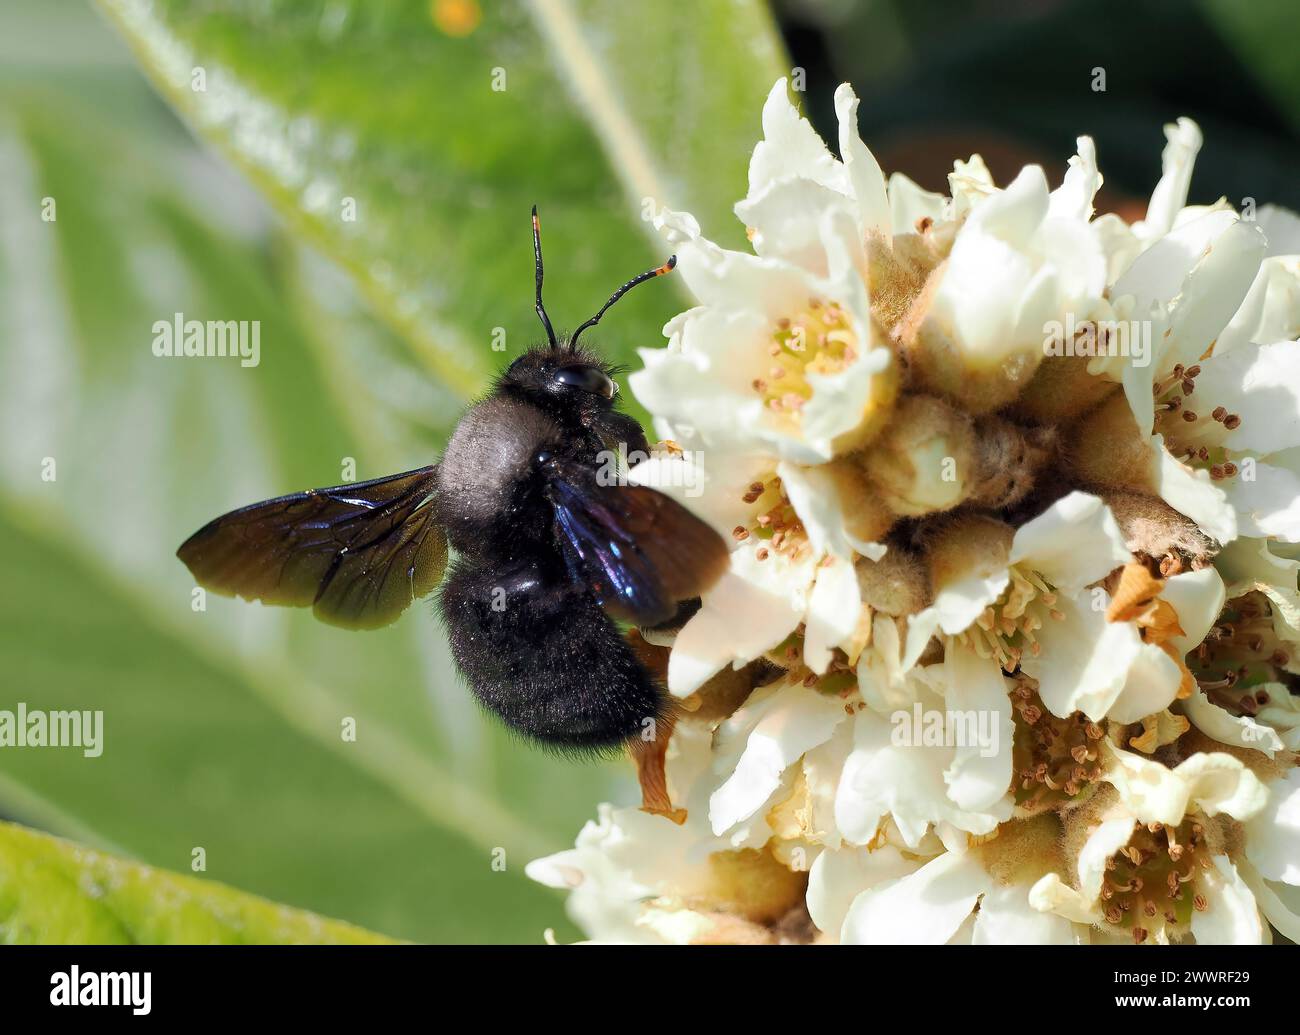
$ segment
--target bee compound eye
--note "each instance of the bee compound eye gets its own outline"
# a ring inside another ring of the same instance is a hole
[[[573,388],[611,400],[615,393],[615,385],[605,372],[596,366],[586,365],[560,367],[553,376],[557,384],[566,387]]]

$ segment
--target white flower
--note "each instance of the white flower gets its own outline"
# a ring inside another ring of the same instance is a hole
[[[1300,931],[1300,918],[1293,909],[1300,872],[1292,860],[1300,857],[1300,772],[1292,768],[1284,778],[1263,782],[1232,755],[1196,753],[1172,769],[1128,752],[1114,751],[1117,763],[1106,776],[1119,793],[1102,799],[1093,811],[1071,813],[1082,837],[1071,884],[1055,873],[1044,875],[1031,891],[1030,901],[1036,908],[1104,929],[1127,929],[1135,940],[1168,941],[1190,935],[1199,943],[1259,943],[1269,940],[1265,919],[1284,933]]]
[[[1087,928],[1064,917],[1031,908],[1027,886],[1003,883],[989,873],[975,852],[949,850],[906,876],[860,891],[848,908],[839,938],[846,944],[1078,944],[1087,942]]]
[[[879,836],[887,821],[896,829],[903,846],[916,851],[934,826],[978,835],[990,833],[1000,821],[1010,818],[1011,740],[1010,703],[1000,672],[982,672],[959,655],[943,665],[918,670],[907,677],[913,707],[884,713],[862,706],[852,719],[853,737],[835,796],[834,815],[839,836],[848,844],[867,845]],[[974,713],[982,706],[993,714],[991,744],[957,743],[948,711]],[[941,736],[929,737],[923,721],[942,716]],[[922,724],[911,719],[919,714]]]
[[[897,384],[893,354],[876,343],[864,283],[851,253],[855,227],[848,212],[830,208],[818,221],[818,237],[825,249],[827,272],[817,274],[786,260],[725,251],[702,237],[693,218],[668,211],[657,218],[678,256],[677,270],[701,304],[678,317],[664,329],[670,338],[667,350],[640,350],[646,368],[628,378],[633,392],[671,431],[674,438],[707,451],[766,452],[776,458],[817,464],[857,444],[874,429]]]
[[[530,862],[526,868],[527,876],[551,887],[569,891],[568,910],[571,919],[596,940],[608,942],[652,942],[661,940],[637,925],[643,902],[674,886],[676,877],[682,868],[682,855],[673,851],[678,842],[689,842],[689,832],[675,827],[669,820],[629,808],[617,809],[602,803],[596,821],[587,823],[579,834],[575,848]]]
[[[686,727],[675,734],[669,750],[667,778],[674,800],[688,803],[688,815],[682,824],[636,809],[600,805],[596,822],[589,822],[579,834],[574,848],[529,863],[526,870],[529,877],[549,886],[569,890],[568,915],[594,939],[601,942],[674,943],[769,939],[765,926],[802,901],[804,880],[760,849],[768,839],[768,832],[748,831],[725,838],[715,836],[708,830],[708,810],[699,803],[709,795],[713,777],[708,734]]]
[[[1278,677],[1300,672],[1300,591],[1296,590],[1300,562],[1277,556],[1266,541],[1241,539],[1229,545],[1215,560],[1225,579],[1229,601],[1204,642],[1197,646],[1192,660],[1198,671],[1199,691],[1182,703],[1186,715],[1198,729],[1221,743],[1257,751],[1272,759],[1278,752],[1300,750],[1300,701]],[[1265,659],[1270,667],[1260,666]]]
[[[1152,475],[1164,500],[1193,519],[1220,543],[1229,543],[1238,535],[1300,542],[1300,342],[1282,341],[1262,345],[1248,342],[1184,366],[1182,362],[1164,367],[1157,378],[1132,376],[1125,388],[1140,427],[1152,428]]]
[[[681,628],[645,632],[662,659],[675,722],[661,773],[653,746],[635,745],[648,812],[602,806],[573,849],[530,865],[530,876],[570,891],[569,913],[596,940],[657,942],[1050,943],[1269,941],[1271,928],[1300,940],[1300,554],[1300,218],[1265,205],[1252,221],[1226,203],[1187,204],[1200,130],[1186,118],[1167,127],[1161,178],[1139,223],[1092,211],[1102,179],[1092,141],[1083,136],[1057,189],[1032,165],[999,188],[978,155],[954,163],[946,198],[881,168],[856,134],[857,99],[846,85],[836,92],[838,158],[794,108],[781,80],[767,97],[745,197],[736,206],[754,253],[718,248],[688,214],[662,211],[655,221],[678,251],[678,269],[698,304],[667,323],[667,348],[647,350],[630,384],[668,445],[628,474],[673,496],[730,539],[729,568]],[[1114,347],[1120,326],[1145,329],[1127,348]]]
[[[838,461],[807,467],[783,460],[774,464],[766,457],[711,453],[704,502],[699,502],[671,487],[683,479],[666,477],[667,490],[707,519],[734,543],[728,571],[704,596],[701,608],[676,636],[669,663],[667,688],[676,696],[688,696],[726,665],[740,666],[775,648],[803,626],[801,658],[815,674],[826,674],[834,649],[853,638],[863,610],[854,565],[858,558],[880,559],[886,549],[869,538],[894,519],[871,497],[861,468]],[[658,484],[647,463],[632,472],[632,481]]]
[[[1270,243],[1262,222],[1247,222],[1226,206],[1182,208],[1201,134],[1189,120],[1180,120],[1178,127],[1165,127],[1171,141],[1165,155],[1165,173],[1148,209],[1148,219],[1132,228],[1142,250],[1117,276],[1108,293],[1130,318],[1149,321],[1156,353],[1149,364],[1114,359],[1095,362],[1094,371],[1121,378],[1134,420],[1150,445],[1144,471],[1135,472],[1137,484],[1155,489],[1171,506],[1190,517],[1221,544],[1243,535],[1296,541],[1300,534],[1300,351],[1300,260],[1278,249],[1300,247],[1285,214],[1268,216],[1278,243]],[[1104,409],[1089,429],[1098,436],[1118,433],[1118,416],[1107,419]]]
[[[1127,752],[1114,752],[1117,763],[1107,777],[1119,792],[1088,818],[1072,885],[1056,874],[1044,875],[1029,896],[1034,907],[1103,928],[1126,928],[1135,940],[1167,941],[1189,935],[1201,943],[1259,943],[1269,939],[1265,919],[1284,933],[1300,931],[1300,917],[1295,910],[1300,873],[1293,860],[1300,857],[1300,772],[1293,768],[1281,779],[1264,781],[1228,754],[1195,754],[1172,769]]]
[[[842,162],[835,159],[810,125],[789,103],[786,79],[781,79],[772,87],[764,107],[762,121],[764,137],[755,148],[750,164],[748,196],[734,207],[737,215],[749,229],[756,254],[783,259],[816,273],[826,273],[831,265],[825,242],[819,236],[819,223],[829,210],[848,212],[856,229],[848,240],[849,252],[861,265],[860,253],[866,240],[875,235],[889,237],[891,216],[884,177],[874,157],[858,137],[856,127],[858,100],[849,86],[840,86],[835,95]]]
[[[708,813],[713,833],[720,837],[754,816],[781,789],[788,769],[810,751],[828,742],[846,716],[843,702],[835,696],[823,694],[797,683],[779,682],[755,692],[748,703],[720,726],[714,738],[719,760],[728,758],[734,744],[744,743],[730,773],[709,798]]]
[[[1159,644],[1147,642],[1134,622],[1108,620],[1109,597],[1102,591],[1087,588],[1132,559],[1112,515],[1099,498],[1076,491],[1015,531],[1008,547],[987,533],[980,536],[986,547],[982,555],[973,542],[959,544],[965,566],[941,571],[933,605],[911,619],[904,668],[920,656],[933,634],[941,633],[947,645],[966,645],[993,669],[1018,667],[1037,681],[1039,695],[1053,714],[1063,717],[1079,711],[1094,721],[1108,716],[1129,723],[1166,708],[1179,692],[1184,670]],[[1175,577],[1173,592],[1181,604],[1177,615],[1193,631],[1195,644],[1217,614],[1223,597],[1221,581],[1212,570]]]
[[[835,941],[840,940],[845,918],[854,900],[868,889],[906,876],[921,868],[925,858],[903,853],[898,847],[886,844],[872,850],[854,846],[822,851],[813,862],[809,874],[807,901],[810,917],[817,928]]]
[[[1080,154],[1074,159],[1065,185],[1051,194],[1041,167],[1029,165],[1003,190],[992,190],[974,205],[958,233],[935,289],[922,333],[940,335],[980,367],[1041,360],[1045,324],[1070,312],[1086,320],[1101,303],[1107,272],[1102,244],[1089,224],[1093,197],[1102,180],[1096,172],[1092,141],[1080,137]]]

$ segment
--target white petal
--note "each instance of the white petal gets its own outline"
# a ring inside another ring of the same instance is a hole
[[[1201,643],[1216,621],[1223,607],[1226,595],[1223,579],[1214,567],[1207,567],[1201,570],[1181,573],[1167,579],[1160,597],[1174,608],[1184,635],[1175,637],[1169,641],[1184,656]]]
[[[700,912],[687,908],[645,908],[636,919],[637,926],[653,939],[655,944],[690,945],[707,938],[715,928],[716,920]]]
[[[1135,825],[1134,817],[1127,815],[1121,815],[1101,822],[1089,835],[1080,851],[1076,863],[1081,895],[1089,903],[1096,903],[1100,896],[1107,860],[1128,843]]]
[[[1030,905],[1027,888],[1017,885],[1008,886],[993,883],[981,899],[979,911],[976,915],[972,943],[979,945],[1075,945],[1081,942],[1073,924],[1062,916],[1037,910]]]
[[[842,771],[853,745],[853,728],[850,722],[842,722],[828,740],[807,752],[802,762],[803,774],[808,793],[808,821],[810,836],[828,849],[838,849],[843,845],[843,840],[834,818],[834,802]]]
[[[983,202],[999,193],[985,162],[979,154],[972,154],[968,161],[956,160],[953,164],[953,170],[948,176],[949,191],[953,202],[952,211],[946,218],[960,220]]]
[[[1192,365],[1201,358],[1241,305],[1257,273],[1265,251],[1266,241],[1258,226],[1251,222],[1239,221],[1230,225],[1215,240],[1208,253],[1188,275],[1181,287],[1179,297],[1171,310],[1170,325],[1162,344],[1159,365],[1161,371],[1170,370],[1175,364]]]
[[[773,182],[735,205],[735,215],[752,231],[751,242],[757,255],[781,259],[799,266],[819,277],[827,276],[829,268],[825,245],[818,226],[827,210],[837,206],[851,213],[851,199],[812,181],[800,178],[786,178]]]
[[[646,942],[645,933],[637,930],[636,921],[642,899],[708,876],[707,871],[686,857],[698,840],[698,832],[681,828],[662,817],[651,816],[636,809],[616,809],[602,803],[597,820],[586,824],[578,835],[575,848],[528,863],[525,873],[532,879],[549,886],[570,891],[566,910],[589,937],[612,942]]]
[[[989,366],[1018,355],[1041,356],[1043,322],[1054,314],[1056,266],[1046,265],[1030,252],[1031,236],[1046,214],[1048,195],[1045,177],[1038,166],[1027,166],[1009,187],[976,207],[958,232],[927,316],[967,356]]]
[[[1136,258],[1112,288],[1111,297],[1117,299],[1130,294],[1136,299],[1136,312],[1145,313],[1154,305],[1164,307],[1178,295],[1187,276],[1193,268],[1210,250],[1215,240],[1239,219],[1234,211],[1228,210],[1210,212],[1180,227],[1162,238]]]
[[[1183,671],[1168,653],[1156,645],[1143,643],[1127,673],[1122,691],[1106,711],[1107,718],[1117,722],[1133,723],[1163,710],[1171,704],[1176,697],[1183,678]]]
[[[1142,251],[1143,243],[1125,221],[1115,213],[1105,213],[1088,224],[1099,241],[1107,263],[1107,284],[1115,284]]]
[[[944,195],[925,190],[904,174],[895,172],[888,179],[888,194],[890,202],[893,234],[917,233],[917,223],[926,218],[934,222],[943,219],[947,200]]]
[[[1215,344],[1215,356],[1221,356],[1244,344],[1275,342],[1300,338],[1300,255],[1276,255],[1263,261],[1251,287],[1237,312],[1219,335]]]
[[[836,440],[856,430],[882,403],[892,379],[886,375],[893,363],[893,350],[874,341],[870,305],[863,278],[855,264],[855,253],[860,252],[855,224],[845,211],[831,209],[823,218],[820,231],[826,246],[830,273],[818,292],[838,301],[847,315],[858,344],[857,355],[845,368],[832,374],[807,373],[806,378],[814,393],[801,410],[800,419],[803,440],[814,458],[803,462],[814,463],[829,459],[834,455]]]
[[[1281,780],[1268,783],[1268,800],[1263,809],[1246,824],[1248,856],[1265,879],[1300,886],[1300,769],[1291,768]]]
[[[1069,161],[1068,169],[1061,187],[1052,192],[1049,207],[1049,216],[1056,218],[1071,218],[1085,223],[1092,217],[1094,197],[1104,181],[1097,168],[1095,145],[1090,137],[1082,136],[1077,138],[1077,152]]]
[[[1114,748],[1106,750],[1114,764],[1108,765],[1105,778],[1119,790],[1125,809],[1143,823],[1156,822],[1175,826],[1181,823],[1186,814],[1189,801],[1189,786],[1174,771],[1161,764],[1134,753]]]
[[[638,400],[659,418],[692,427],[709,453],[716,449],[742,454],[756,449],[752,431],[763,424],[762,402],[752,390],[751,381],[762,373],[761,357],[771,329],[765,317],[757,312],[697,309],[678,328],[679,349],[642,349],[640,354],[645,366],[628,377],[628,385]]]
[[[1202,144],[1202,136],[1196,122],[1182,116],[1176,123],[1163,127],[1167,142],[1162,154],[1162,176],[1152,194],[1143,226],[1146,233],[1152,237],[1167,233],[1173,227],[1175,216],[1186,203],[1195,159]]]
[[[959,927],[947,940],[944,944],[951,946],[966,946],[974,944],[973,940],[975,931],[976,913],[969,914]]]
[[[886,547],[881,544],[867,542],[854,537],[846,526],[846,518],[852,517],[835,476],[823,466],[806,466],[782,461],[776,469],[784,490],[807,533],[815,555],[830,554],[850,561],[857,553],[876,561],[885,555]]]
[[[1258,750],[1271,758],[1276,752],[1284,749],[1285,745],[1275,729],[1261,723],[1249,716],[1236,716],[1213,703],[1199,689],[1183,701],[1183,712],[1197,729],[1216,740],[1227,745]]]
[[[1222,813],[1239,820],[1249,820],[1265,808],[1268,800],[1268,790],[1255,774],[1238,759],[1225,753],[1211,752],[1192,755],[1177,766],[1173,771],[1186,785],[1189,798],[1206,814],[1212,816]]]
[[[575,848],[530,861],[525,867],[526,876],[549,887],[564,890],[570,890],[581,885],[585,879],[581,855]]]
[[[1280,637],[1293,640],[1300,636],[1300,591],[1297,587],[1297,578],[1300,571],[1300,562],[1275,555],[1269,543],[1257,540],[1243,539],[1228,545],[1216,558],[1215,563],[1228,583],[1228,595],[1234,598],[1248,592],[1258,591],[1267,596],[1274,609],[1274,623]]]
[[[815,674],[824,674],[831,660],[833,650],[849,639],[856,630],[862,609],[856,572],[852,561],[832,556],[826,558],[827,563],[818,567],[816,578],[810,597],[805,622],[804,660]]]
[[[810,868],[806,901],[811,919],[818,929],[834,938],[838,938],[851,903],[861,892],[887,881],[893,881],[920,869],[921,861],[905,857],[895,846],[885,845],[873,851],[855,847],[834,851],[823,851],[817,857]]]
[[[1057,588],[1072,592],[1104,577],[1115,568],[1131,560],[1131,554],[1124,544],[1124,538],[1110,510],[1099,497],[1076,490],[1055,503],[1042,514],[1021,526],[1014,536],[1009,563],[1025,562]]]
[[[844,944],[943,944],[960,928],[991,881],[980,866],[967,855],[949,852],[931,861],[915,873],[881,887],[862,892],[853,902],[844,923],[841,939]]]
[[[771,458],[766,456],[729,454],[717,457],[718,463],[707,463],[708,451],[688,450],[680,455],[658,453],[632,467],[627,473],[628,484],[649,486],[673,498],[726,537],[737,524],[745,523],[752,514],[752,506],[742,502],[747,487],[760,477],[769,476],[771,469]]]
[[[1031,908],[1047,913],[1052,913],[1076,924],[1092,924],[1099,919],[1093,903],[1078,891],[1065,883],[1057,873],[1048,873],[1038,880],[1029,890],[1028,899]]]
[[[935,598],[930,607],[913,616],[912,625],[920,629],[939,627],[946,635],[954,635],[967,629],[986,608],[997,600],[1011,580],[1004,557],[991,553],[971,558],[971,567],[955,579],[936,588]],[[909,629],[908,654],[912,651],[913,637]]]
[[[950,796],[961,808],[974,811],[986,810],[1009,793],[1012,774],[1012,746],[1014,731],[1009,693],[999,665],[990,659],[982,659],[969,649],[953,644],[948,647],[945,659],[947,685],[946,706],[974,725],[983,741],[958,745],[953,761],[944,774]]]
[[[727,307],[732,310],[754,309],[772,320],[794,311],[809,297],[807,274],[799,268],[778,260],[722,248],[700,235],[698,224],[687,214],[664,209],[655,219],[655,226],[662,231],[677,254],[676,275],[703,305]]]
[[[942,774],[953,758],[953,747],[923,744],[921,732],[915,730],[915,712],[897,712],[887,717],[863,709],[854,718],[854,747],[845,763],[835,801],[835,820],[846,842],[866,845],[876,834],[884,818],[891,815],[906,846],[916,849],[932,824],[945,821],[968,833],[987,833],[1011,813],[1009,798],[984,811],[962,811],[950,797]],[[921,725],[927,713],[943,711],[943,699],[923,691],[915,707],[922,710]]]
[[[713,834],[719,835],[754,814],[780,786],[783,773],[808,750],[826,741],[845,717],[843,702],[837,697],[796,684],[778,691],[769,709],[750,735],[743,753],[732,775],[710,798],[709,813]]]
[[[1225,753],[1209,752],[1192,755],[1172,770],[1140,755],[1117,749],[1108,752],[1116,764],[1107,767],[1106,777],[1120,792],[1126,808],[1143,823],[1163,823],[1173,826],[1182,822],[1192,802],[1210,817],[1222,813],[1240,820],[1249,819],[1263,808],[1267,800],[1267,790],[1257,777],[1236,758]]]
[[[1237,476],[1225,482],[1227,499],[1235,509],[1240,533],[1248,536],[1276,538],[1289,543],[1300,542],[1300,447],[1274,456],[1275,460],[1287,461],[1287,465],[1269,462],[1255,462],[1250,477],[1245,477],[1246,469],[1244,462]]]
[[[668,688],[674,696],[686,697],[727,664],[748,662],[778,644],[796,628],[805,613],[814,570],[813,564],[791,565],[782,554],[772,554],[760,562],[751,543],[744,543],[731,553],[731,569],[703,596],[701,608],[684,626],[675,639],[668,666]]]
[[[1202,873],[1201,882],[1208,905],[1205,912],[1194,911],[1191,920],[1192,932],[1197,944],[1265,944],[1266,934],[1254,896],[1227,856],[1213,856],[1213,868]]]
[[[900,708],[910,707],[916,699],[916,689],[921,685],[910,662],[905,668],[902,653],[903,646],[897,619],[878,612],[872,616],[872,643],[860,656],[857,668],[859,691],[865,703],[878,713],[887,715]]]
[[[1097,375],[1106,374],[1113,378],[1117,368],[1123,389],[1138,428],[1145,435],[1150,435],[1154,428],[1155,414],[1155,395],[1153,390],[1157,377],[1165,373],[1161,353],[1169,317],[1160,303],[1147,310],[1140,310],[1121,301],[1121,309],[1133,319],[1140,319],[1149,330],[1150,342],[1155,343],[1143,363],[1123,357],[1093,359],[1088,370]]]
[[[1064,615],[1064,620],[1047,622],[1034,633],[1041,650],[1037,655],[1026,653],[1020,662],[1024,671],[1038,680],[1040,697],[1051,712],[1063,718],[1079,710],[1095,721],[1103,718],[1123,691],[1130,671],[1137,662],[1145,646],[1132,623],[1106,621],[1105,614],[1093,608],[1090,594],[1085,592],[1080,600],[1064,595],[1058,597],[1055,609]]]
[[[863,237],[876,233],[888,240],[891,236],[891,214],[884,176],[875,157],[860,139],[857,128],[858,99],[851,86],[846,83],[838,87],[833,98],[839,123],[839,148],[858,207],[858,226]]]
[[[1156,491],[1171,507],[1195,521],[1205,532],[1221,544],[1230,543],[1238,535],[1237,514],[1225,492],[1212,482],[1208,472],[1187,467],[1171,455],[1164,446],[1163,436],[1155,434],[1152,438],[1153,452],[1151,475]]]
[[[1300,942],[1300,889],[1288,884],[1265,881],[1247,859],[1237,859],[1236,868],[1254,896],[1260,910],[1271,924],[1285,937],[1294,942]]]
[[[1289,210],[1273,204],[1265,204],[1258,209],[1256,216],[1269,241],[1269,256],[1300,255],[1300,216]]]
[[[749,167],[749,188],[752,196],[773,182],[791,176],[800,176],[832,188],[844,195],[849,195],[847,176],[841,163],[835,159],[808,121],[801,117],[789,100],[786,78],[776,81],[766,100],[762,114],[763,140],[754,148]]]
[[[1202,362],[1196,385],[1197,393],[1243,418],[1240,426],[1226,433],[1223,444],[1234,450],[1266,455],[1300,445],[1300,343],[1285,341],[1265,345],[1245,344],[1223,355],[1217,354]]]
[[[945,613],[931,606],[908,618],[905,644],[899,667],[900,672],[907,672],[916,664],[945,619]],[[961,618],[953,618],[953,624],[960,624]],[[971,620],[966,621],[964,628],[969,626]],[[992,599],[998,598],[995,593]]]

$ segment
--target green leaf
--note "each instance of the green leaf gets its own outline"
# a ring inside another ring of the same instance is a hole
[[[60,48],[7,50],[9,21],[53,17],[54,6],[26,0],[0,16],[0,527],[0,654],[5,660],[0,709],[90,709],[104,712],[104,753],[91,758],[74,748],[0,748],[0,814],[173,871],[187,869],[195,847],[206,850],[207,878],[411,941],[538,941],[546,926],[570,940],[558,895],[524,878],[527,860],[567,846],[600,799],[627,800],[635,787],[628,765],[575,765],[521,745],[482,715],[454,671],[430,605],[416,607],[388,630],[350,634],[322,626],[308,615],[213,597],[200,609],[174,547],[206,520],[231,507],[287,491],[342,481],[350,458],[359,480],[430,462],[482,369],[499,360],[486,343],[455,352],[508,279],[511,301],[491,318],[510,327],[512,349],[533,319],[526,199],[521,217],[438,192],[467,186],[489,165],[488,197],[525,196],[520,170],[537,168],[547,187],[551,312],[585,316],[620,277],[612,253],[636,268],[657,256],[629,211],[612,166],[557,84],[546,101],[580,162],[520,164],[528,146],[505,153],[494,128],[464,114],[454,98],[465,95],[414,38],[365,37],[393,20],[396,5],[333,6],[359,34],[343,51],[379,62],[345,79],[268,49],[301,27],[305,5],[274,6],[282,19],[238,42],[259,77],[270,61],[285,93],[273,106],[330,94],[359,136],[390,142],[355,153],[359,222],[342,227],[284,209],[336,262],[287,235],[245,184],[189,140],[91,19],[58,30],[101,63],[67,68]],[[260,320],[261,362],[153,356],[153,324],[178,312],[200,320]],[[679,303],[650,289],[620,320],[626,346],[657,341],[657,326]],[[398,132],[377,68],[408,87],[405,111],[442,120],[443,131]],[[482,277],[443,281],[409,266],[469,250]],[[754,66],[723,57],[711,90],[721,98]],[[357,297],[351,270],[391,318],[377,323]],[[429,376],[438,354],[462,372],[454,389]],[[250,106],[230,110],[232,138],[250,139]],[[751,139],[757,108],[721,125]],[[525,67],[537,57],[520,38],[506,47]],[[501,256],[486,255],[475,232],[503,241]],[[420,328],[414,347],[393,330]],[[233,41],[216,25],[201,40]],[[650,329],[640,342],[625,339],[633,325]],[[439,203],[426,212],[410,202],[426,195]],[[685,140],[683,155],[715,145]],[[42,218],[46,198],[57,205],[57,219]],[[457,231],[434,249],[438,226]],[[224,96],[255,98],[250,83]],[[323,112],[289,125],[322,125]],[[741,175],[749,143],[733,157]]]
[[[1,306],[16,318],[0,336],[0,651],[6,662],[0,709],[96,709],[104,713],[104,749],[98,758],[65,748],[0,748],[0,801],[12,816],[168,868],[184,868],[196,846],[205,849],[209,876],[259,894],[416,940],[534,941],[560,917],[557,897],[523,877],[527,859],[562,846],[606,790],[611,770],[576,769],[521,747],[483,719],[453,673],[430,607],[415,608],[390,629],[362,635],[328,629],[304,614],[213,598],[194,611],[192,583],[172,551],[203,520],[233,505],[298,487],[340,481],[343,457],[355,458],[359,478],[396,469],[392,448],[409,449],[420,435],[395,422],[381,435],[338,399],[342,389],[364,390],[306,319],[314,310],[300,286],[300,253],[255,230],[247,239],[217,231],[171,183],[200,169],[197,155],[151,146],[78,103],[44,95],[38,102],[8,98],[0,111]],[[195,318],[261,320],[261,363],[246,369],[233,359],[160,359],[151,352],[153,322],[179,311]],[[201,197],[228,221],[258,225],[237,185],[209,180]],[[40,218],[46,196],[57,203],[57,220]],[[355,720],[356,740],[343,738],[346,721]]]
[[[1200,4],[1209,19],[1224,35],[1250,76],[1263,86],[1294,128],[1300,128],[1300,63],[1295,58],[1297,21],[1295,4],[1290,0],[1253,0],[1248,5],[1227,0],[1201,0]]]
[[[705,0],[688,4],[617,4],[588,0],[473,0],[332,0],[316,3],[274,0],[216,5],[188,0],[101,0],[166,98],[241,165],[291,223],[352,272],[381,313],[410,340],[420,360],[463,394],[481,390],[489,370],[541,334],[533,310],[529,206],[540,205],[548,265],[547,302],[556,326],[576,327],[622,280],[663,259],[663,246],[645,216],[663,206],[692,210],[713,232],[741,234],[730,209],[757,133],[761,100],[783,68],[779,47],[764,5],[754,0]],[[631,296],[602,325],[604,350],[616,361],[630,361],[635,347],[659,344],[659,327],[681,304],[667,290],[647,288]],[[448,12],[475,11],[465,35],[455,35]],[[507,332],[505,354],[491,350],[497,327]]]
[[[235,891],[218,883],[170,873],[104,854],[12,824],[0,823],[0,944],[384,944],[392,940],[357,927]]]

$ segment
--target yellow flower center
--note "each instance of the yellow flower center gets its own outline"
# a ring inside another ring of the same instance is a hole
[[[1176,827],[1159,824],[1137,825],[1128,843],[1107,860],[1101,893],[1101,906],[1106,922],[1112,926],[1129,930],[1135,942],[1140,943],[1169,927],[1185,929],[1194,911],[1205,911],[1208,902],[1196,885],[1201,871],[1212,866],[1202,821],[1195,817],[1188,817]]]
[[[1235,429],[1241,425],[1242,418],[1210,400],[1193,398],[1196,379],[1201,372],[1200,364],[1185,368],[1179,363],[1167,378],[1153,385],[1156,416],[1154,430],[1164,436],[1166,447],[1172,455],[1193,468],[1207,470],[1213,480],[1231,479],[1240,470],[1222,443],[1226,431]]]
[[[795,317],[779,319],[773,329],[767,351],[769,360],[765,374],[754,379],[751,387],[762,398],[767,409],[776,415],[797,422],[801,409],[813,395],[813,388],[808,379],[808,374],[829,375],[842,371],[858,357],[857,340],[846,313],[837,304],[811,298],[806,310]]]
[[[1201,690],[1215,703],[1235,715],[1254,716],[1269,701],[1268,692],[1260,685],[1284,679],[1283,673],[1292,660],[1289,646],[1278,637],[1274,626],[1272,604],[1261,592],[1251,592],[1228,602],[1215,624],[1200,645],[1188,655],[1187,662]]]
[[[815,688],[821,693],[837,695],[846,700],[846,714],[853,715],[855,702],[850,700],[857,692],[858,682],[855,668],[843,651],[838,648],[833,650],[831,659],[825,672],[821,674],[814,673],[804,662],[806,627],[802,622],[798,628],[764,655],[767,661],[779,668],[786,669],[788,679],[798,679],[804,687]],[[866,707],[859,699],[856,708]]]
[[[812,548],[805,529],[784,491],[779,477],[772,475],[750,484],[742,495],[742,501],[753,508],[752,515],[746,523],[738,525],[732,531],[733,538],[740,543],[753,537],[759,540],[755,554],[758,560],[766,560],[773,554],[780,554],[792,562],[805,559]]]
[[[1099,745],[1104,735],[1103,729],[1080,712],[1061,719],[1043,707],[1033,680],[1022,676],[1012,694],[1014,730],[1013,749],[1014,795],[1017,808],[1027,816],[1077,805],[1102,776]]]

